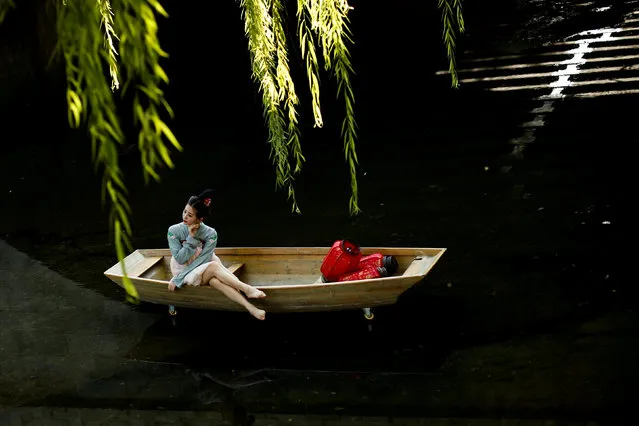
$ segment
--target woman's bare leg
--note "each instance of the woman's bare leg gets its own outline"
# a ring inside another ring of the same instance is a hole
[[[220,263],[214,261],[205,270],[202,277],[202,283],[208,283],[214,277],[218,279],[221,283],[240,291],[244,292],[248,298],[262,298],[266,296],[264,292],[240,281],[235,275],[231,273]]]
[[[226,285],[216,278],[211,278],[209,282],[210,286],[220,291],[230,299],[246,308],[248,312],[256,318],[264,321],[266,312],[263,310],[259,309],[253,305],[236,289]]]

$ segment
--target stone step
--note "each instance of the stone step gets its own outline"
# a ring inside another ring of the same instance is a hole
[[[241,412],[237,413],[227,413],[216,411],[139,410],[126,409],[36,407],[0,407],[0,424],[8,426],[40,426],[53,425],[66,426],[101,425],[142,426],[163,425],[168,426],[175,425],[184,426],[237,425],[270,426],[296,425],[315,426],[336,426],[340,425],[359,426],[395,425],[446,426],[552,426],[556,425],[569,426],[614,426],[618,424],[613,420],[589,421],[557,419],[483,418],[462,418],[394,417],[323,415],[289,414],[277,414],[267,413],[253,414]]]

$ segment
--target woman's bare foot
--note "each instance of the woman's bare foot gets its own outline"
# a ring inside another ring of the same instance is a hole
[[[262,298],[266,297],[266,294],[262,291],[250,286],[248,286],[248,288],[245,292],[247,298]]]
[[[265,311],[260,309],[255,308],[253,309],[249,309],[249,311],[251,314],[252,315],[259,320],[264,320],[265,318],[266,313]]]

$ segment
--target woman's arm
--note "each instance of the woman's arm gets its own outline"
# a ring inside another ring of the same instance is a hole
[[[186,237],[186,241],[181,242],[183,234],[179,224],[170,227],[168,231],[167,237],[169,248],[173,257],[179,264],[183,265],[194,255],[199,244],[198,240],[189,235]]]

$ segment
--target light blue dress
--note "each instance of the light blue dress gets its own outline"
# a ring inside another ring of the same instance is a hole
[[[180,265],[184,265],[179,272],[170,280],[179,288],[182,286],[187,275],[199,266],[212,261],[211,260],[217,245],[218,236],[215,229],[202,223],[196,233],[195,237],[190,236],[188,226],[182,222],[169,227],[167,235],[168,244],[174,261]],[[197,253],[197,257],[193,258]]]

